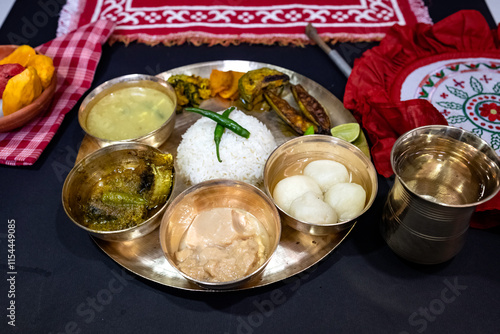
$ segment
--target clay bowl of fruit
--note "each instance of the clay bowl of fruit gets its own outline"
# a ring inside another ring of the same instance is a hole
[[[54,69],[50,79],[44,78],[46,81],[41,88],[41,92],[38,96],[28,103],[14,103],[8,103],[9,107],[5,112],[4,105],[5,100],[3,97],[4,90],[9,80],[18,75],[24,75],[28,76],[30,73],[22,73],[32,64],[26,64],[26,67],[18,64],[16,65],[6,63],[2,65],[2,60],[12,54],[18,47],[17,45],[0,45],[0,66],[3,70],[0,69],[0,90],[2,93],[2,97],[0,105],[0,132],[7,132],[18,128],[26,124],[36,117],[47,111],[53,99],[57,84],[57,74]],[[15,90],[22,93],[23,97],[27,95],[34,90],[27,85],[25,87],[28,92],[26,95],[25,90]],[[10,107],[13,104],[15,107]]]

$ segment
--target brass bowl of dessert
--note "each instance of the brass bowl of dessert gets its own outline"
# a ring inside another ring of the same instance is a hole
[[[204,288],[216,290],[236,288],[254,279],[258,280],[260,274],[270,260],[279,243],[281,235],[281,226],[279,214],[272,201],[259,188],[244,182],[225,179],[216,179],[199,183],[187,189],[174,199],[165,212],[160,227],[160,243],[166,259],[182,276]]]
[[[264,187],[266,192],[278,208],[283,222],[301,232],[313,235],[326,235],[339,232],[352,227],[358,217],[365,213],[372,205],[376,197],[378,186],[377,173],[370,159],[356,146],[341,139],[325,135],[307,135],[288,140],[273,151],[267,161],[264,170]]]
[[[169,83],[162,79],[154,76],[138,74],[130,74],[107,81],[96,88],[84,99],[79,108],[78,117],[80,125],[89,137],[101,147],[124,142],[140,142],[157,148],[166,141],[172,133],[175,126],[177,98],[174,89]]]
[[[159,150],[151,146],[139,143],[123,143],[108,146],[100,149],[86,156],[75,165],[67,176],[63,186],[62,195],[62,201],[64,209],[69,218],[79,227],[95,237],[109,241],[124,241],[134,239],[145,235],[151,232],[159,226],[162,215],[171,199],[175,182],[175,174],[172,155],[163,153]]]

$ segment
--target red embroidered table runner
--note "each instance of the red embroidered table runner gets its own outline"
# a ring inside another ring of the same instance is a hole
[[[117,26],[109,42],[121,41],[126,43],[137,41],[152,45],[160,43],[167,45],[181,44],[188,41],[194,44],[237,44],[241,42],[271,44],[276,42],[282,45],[293,44],[300,45],[310,43],[304,32],[307,23],[313,23],[324,40],[353,41],[367,41],[381,39],[390,27],[396,24],[403,26],[412,25],[418,22],[431,23],[428,11],[422,0],[302,0],[298,1],[276,0],[269,2],[257,0],[248,5],[239,0],[219,1],[210,3],[200,0],[171,1],[159,0],[69,0],[63,9],[59,22],[58,34],[65,34],[81,26],[100,19],[115,21]]]

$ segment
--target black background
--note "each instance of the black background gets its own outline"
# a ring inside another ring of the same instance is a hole
[[[78,104],[66,117],[61,127],[38,161],[33,166],[25,167],[0,166],[0,267],[3,272],[0,287],[0,332],[25,333],[208,333],[498,333],[500,326],[500,267],[497,262],[500,255],[499,229],[470,230],[465,247],[453,260],[438,266],[417,266],[401,260],[385,244],[379,234],[377,225],[381,214],[381,208],[392,182],[379,177],[379,193],[375,203],[349,236],[332,254],[308,271],[286,281],[247,291],[220,293],[187,292],[153,283],[124,270],[97,247],[90,237],[77,228],[67,217],[61,205],[61,191],[65,176],[73,165],[83,134],[77,119]],[[250,60],[278,65],[300,73],[321,84],[342,99],[346,79],[317,46],[289,47],[254,45],[198,47],[187,44],[171,47],[117,44],[105,45],[92,88],[111,78],[131,73],[155,74],[180,66],[204,61],[228,59]],[[0,31],[0,44],[11,44],[16,36],[28,37],[26,42],[35,47],[55,37],[58,15],[62,4],[55,0],[37,1],[20,0],[16,3]],[[16,327],[7,326],[7,223],[10,219],[16,222]],[[494,29],[494,23],[483,0],[435,1],[427,1],[432,19],[436,22],[461,9],[475,9],[481,11]],[[350,64],[366,50],[377,43],[347,43],[336,47]],[[30,31],[27,26],[43,8],[41,4],[51,3],[54,11],[38,19],[39,25]]]

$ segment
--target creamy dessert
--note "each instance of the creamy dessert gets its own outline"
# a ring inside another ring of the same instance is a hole
[[[151,88],[134,86],[117,90],[103,97],[93,106],[88,115],[86,123],[89,133],[98,138],[110,140],[122,140],[136,138],[145,135],[158,128],[167,121],[174,111],[175,105],[173,101],[164,93],[158,90]]]
[[[269,241],[269,237],[264,227],[255,216],[243,210],[231,208],[214,208],[199,213],[194,219],[182,238],[179,249],[175,254],[175,259],[180,270],[189,276],[200,281],[213,282],[224,282],[236,280],[252,273],[265,262]]]

